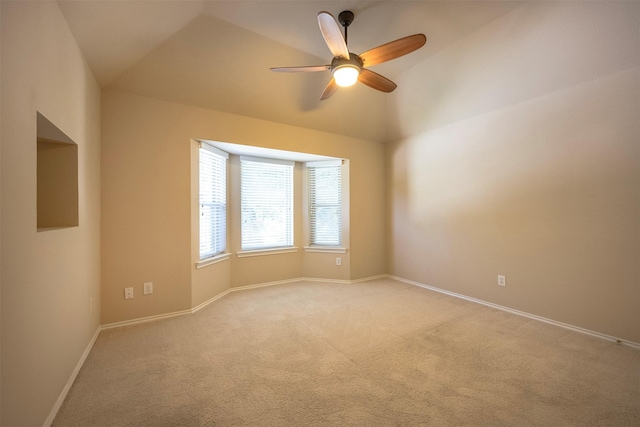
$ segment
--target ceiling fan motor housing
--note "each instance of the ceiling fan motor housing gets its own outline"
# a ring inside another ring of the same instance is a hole
[[[361,71],[363,67],[363,62],[361,58],[357,55],[349,51],[350,58],[348,59],[341,57],[334,57],[331,64],[331,69],[332,73],[335,69],[347,66],[356,67]]]

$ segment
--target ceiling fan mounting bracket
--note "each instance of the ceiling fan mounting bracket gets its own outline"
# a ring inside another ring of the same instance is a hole
[[[338,17],[338,21],[342,26],[346,28],[352,23],[354,19],[354,15],[352,11],[346,10],[340,13]]]

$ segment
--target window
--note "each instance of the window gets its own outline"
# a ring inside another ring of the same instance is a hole
[[[342,161],[314,162],[307,163],[309,192],[308,202],[309,206],[309,242],[311,246],[340,246],[342,242],[342,220],[341,165]]]
[[[226,204],[227,199],[226,182],[226,163],[228,154],[205,143],[201,143],[199,153],[199,175],[200,237],[199,248],[200,260],[213,257],[224,252],[226,248],[226,219],[227,215]]]
[[[294,163],[286,161],[241,157],[241,244],[242,250],[255,250],[293,246],[293,173]]]

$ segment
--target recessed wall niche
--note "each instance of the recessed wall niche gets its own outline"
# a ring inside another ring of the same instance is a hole
[[[37,116],[37,232],[79,226],[78,203],[78,148],[76,143],[38,111]]]

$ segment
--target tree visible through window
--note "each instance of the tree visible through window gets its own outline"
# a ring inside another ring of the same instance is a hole
[[[341,246],[342,225],[341,164],[340,160],[330,162],[315,162],[307,164],[309,189],[309,228],[310,246]]]
[[[242,250],[254,250],[293,246],[293,174],[294,162],[264,159],[241,158],[241,244]]]

